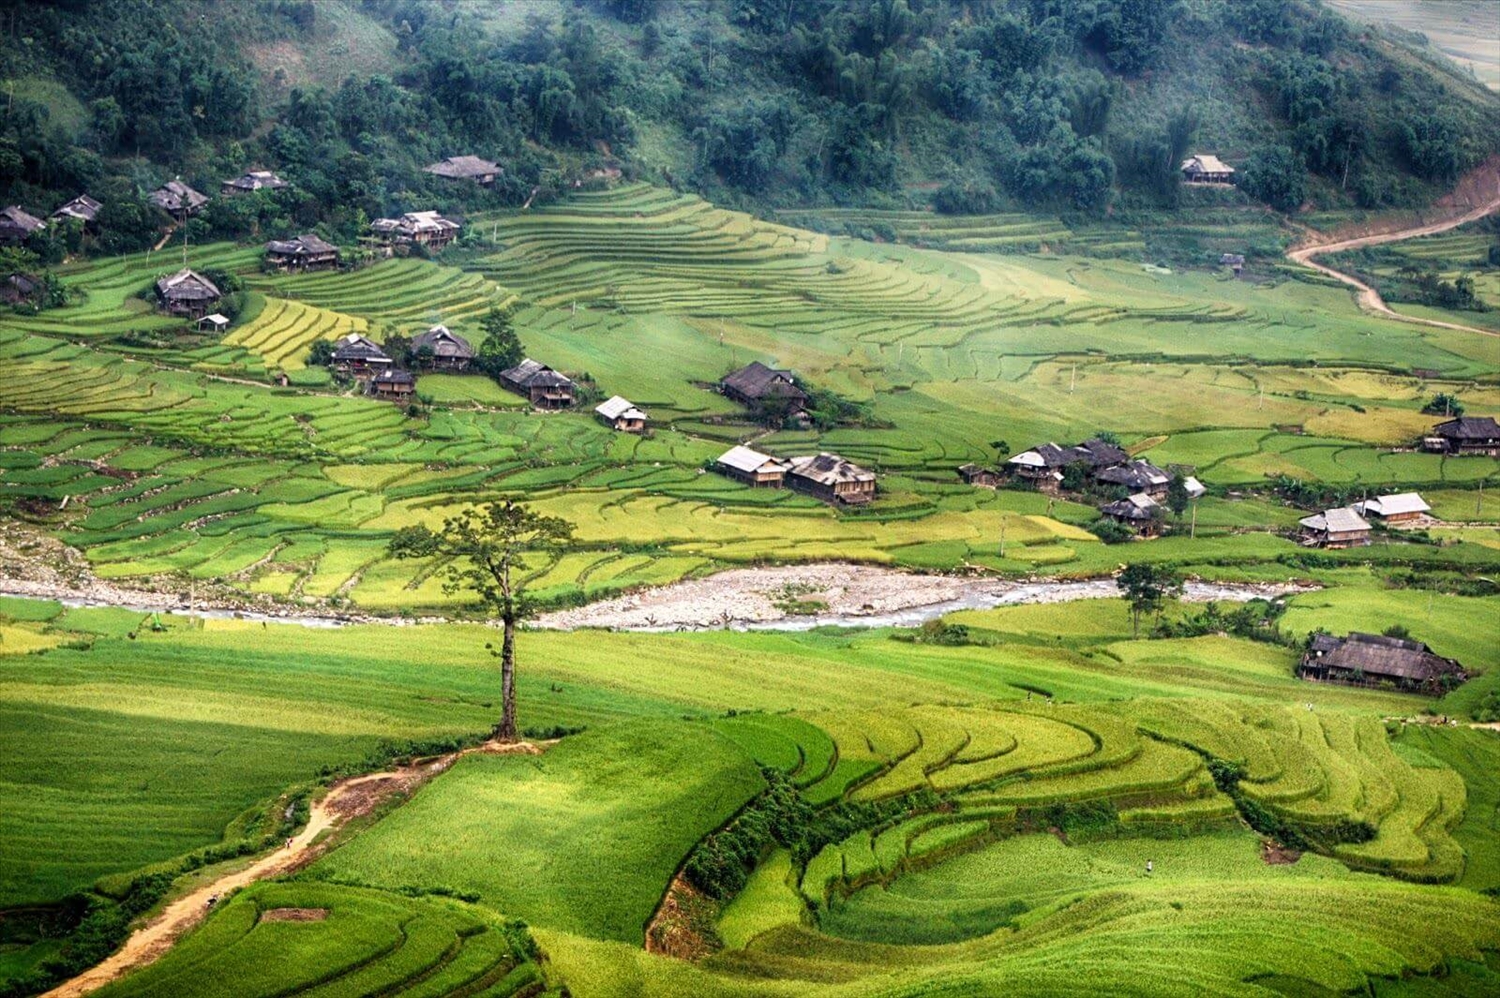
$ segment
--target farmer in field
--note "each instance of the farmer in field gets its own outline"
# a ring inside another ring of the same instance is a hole
[[[1154,867],[1152,859],[1147,859],[1145,866],[1145,871],[1148,878],[1152,874]]]

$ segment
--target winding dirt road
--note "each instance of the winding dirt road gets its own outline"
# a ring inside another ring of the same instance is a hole
[[[1499,337],[1499,331],[1401,314],[1390,308],[1375,289],[1357,278],[1314,260],[1315,256],[1442,233],[1480,219],[1500,210],[1500,174],[1494,180],[1495,193],[1482,203],[1465,212],[1437,221],[1411,227],[1350,238],[1308,243],[1287,252],[1287,257],[1294,262],[1308,267],[1354,288],[1361,308],[1399,321]]]
[[[417,765],[350,778],[335,784],[323,798],[311,805],[308,824],[287,845],[245,867],[199,887],[168,904],[158,915],[132,933],[123,946],[106,960],[44,994],[41,998],[80,998],[162,957],[184,933],[199,924],[211,910],[209,898],[225,899],[232,892],[253,883],[297,870],[319,856],[328,845],[318,837],[358,816],[366,814],[396,793],[408,794],[433,777],[447,770],[462,756],[473,753],[510,754],[539,754],[543,747],[527,742],[507,744],[491,742],[429,760]]]

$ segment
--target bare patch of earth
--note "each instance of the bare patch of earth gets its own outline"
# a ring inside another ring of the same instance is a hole
[[[260,913],[259,922],[317,922],[326,920],[330,911],[325,908],[288,908],[269,909]]]

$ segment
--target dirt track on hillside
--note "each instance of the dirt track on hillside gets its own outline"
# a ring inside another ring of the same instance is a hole
[[[409,795],[433,777],[447,770],[461,756],[473,753],[506,754],[540,754],[541,746],[528,742],[505,744],[488,742],[483,745],[449,754],[408,767],[350,778],[335,784],[323,798],[311,805],[308,823],[287,845],[259,859],[247,867],[214,880],[169,903],[158,915],[132,933],[123,946],[106,960],[45,994],[41,998],[79,998],[161,958],[179,938],[206,918],[212,908],[208,901],[212,896],[222,903],[230,893],[253,883],[297,870],[316,859],[328,845],[319,839],[322,834],[370,812],[395,794]]]

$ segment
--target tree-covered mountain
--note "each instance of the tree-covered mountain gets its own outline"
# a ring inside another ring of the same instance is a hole
[[[0,120],[0,187],[6,200],[44,211],[85,189],[105,202],[100,245],[109,251],[141,245],[159,222],[140,195],[174,174],[208,191],[252,165],[277,169],[295,183],[292,192],[217,202],[197,224],[218,234],[319,225],[347,237],[374,215],[435,200],[459,208],[547,197],[589,169],[606,166],[743,205],[932,203],[940,210],[975,213],[1008,207],[1102,213],[1113,205],[1169,207],[1176,203],[1181,157],[1210,151],[1238,166],[1245,192],[1279,208],[1419,205],[1500,148],[1500,98],[1413,40],[1349,21],[1314,0],[643,0],[480,3],[473,0],[29,0],[0,13],[0,75],[6,89]],[[459,190],[421,172],[421,165],[461,152],[502,160],[507,173],[493,191]]]

